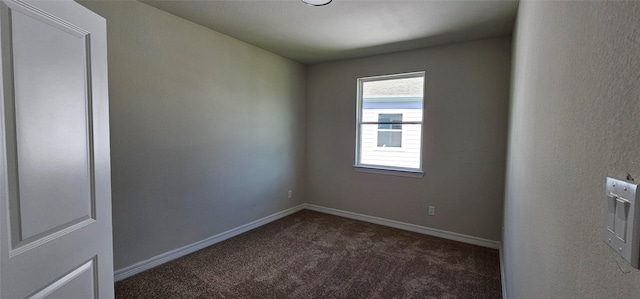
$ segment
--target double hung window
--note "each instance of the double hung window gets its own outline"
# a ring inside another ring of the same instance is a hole
[[[363,168],[410,172],[422,172],[422,135],[423,113],[424,83],[424,72],[400,74],[362,78],[358,79],[356,160],[355,167]]]

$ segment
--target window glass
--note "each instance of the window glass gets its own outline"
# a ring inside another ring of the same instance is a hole
[[[402,124],[394,124],[402,122],[402,114],[379,114],[378,119],[379,123],[378,128],[378,134],[377,147],[401,147],[402,143]]]

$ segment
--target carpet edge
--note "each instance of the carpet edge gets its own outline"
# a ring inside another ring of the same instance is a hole
[[[333,215],[400,229],[460,242],[499,250],[499,259],[501,271],[502,293],[503,298],[507,298],[505,293],[506,289],[506,283],[504,273],[502,247],[500,242],[442,230],[421,226],[388,219],[356,213],[342,210],[304,203],[259,219],[193,243],[164,253],[115,271],[114,278],[116,282],[153,268],[160,265],[189,254],[215,244],[271,222],[305,209]]]
[[[231,238],[258,227],[287,216],[304,209],[306,204],[302,204],[270,215],[248,223],[217,234],[207,238],[179,248],[160,254],[143,261],[134,264],[118,270],[114,271],[114,278],[115,282],[119,281],[163,264],[194,252]]]
[[[352,212],[331,208],[310,204],[303,204],[304,208],[310,210],[343,217],[381,225],[395,228],[418,233],[455,241],[493,249],[500,249],[500,242],[467,235],[458,233],[441,230],[413,224],[372,216]]]

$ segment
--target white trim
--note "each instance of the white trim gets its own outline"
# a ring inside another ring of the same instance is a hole
[[[506,280],[504,264],[503,247],[500,243],[499,254],[500,269],[501,275],[502,295],[502,299],[507,299],[507,295]]]
[[[203,240],[164,253],[115,271],[114,280],[119,281],[181,257],[215,244],[294,213],[299,211],[305,209],[367,222],[428,235],[465,243],[499,250],[502,281],[503,297],[506,299],[502,250],[500,242],[442,230],[402,222],[378,217],[371,216],[305,203],[265,217],[212,236]]]
[[[114,280],[119,281],[152,268],[194,252],[243,233],[304,209],[305,205],[302,204],[248,223],[226,231],[200,241],[167,252],[137,263],[122,269],[116,270],[114,274]]]
[[[424,172],[420,170],[399,169],[389,168],[382,166],[373,166],[357,165],[353,166],[354,171],[358,172],[376,174],[385,175],[389,175],[405,177],[414,178],[421,178],[424,176]]]
[[[362,221],[400,229],[451,240],[494,249],[500,249],[500,242],[447,231],[411,224],[383,218],[371,216],[330,208],[309,204],[304,204],[304,208],[307,209],[324,213]]]

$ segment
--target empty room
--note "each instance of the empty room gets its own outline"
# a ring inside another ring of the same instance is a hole
[[[634,298],[640,296],[640,208],[635,206],[640,164],[640,1],[384,1],[380,0],[56,1],[0,1],[0,36],[2,75],[0,197],[0,298]]]

